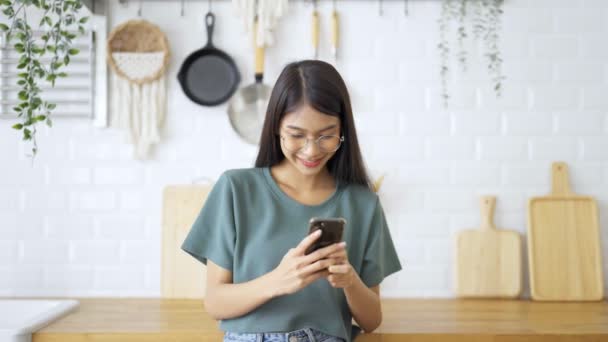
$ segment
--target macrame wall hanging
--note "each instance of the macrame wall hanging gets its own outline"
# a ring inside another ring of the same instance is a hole
[[[166,108],[166,98],[165,73],[168,66],[170,53],[167,39],[163,32],[155,25],[144,20],[131,20],[118,26],[110,33],[107,43],[107,58],[113,72],[111,85],[112,111],[110,122],[111,126],[127,130],[128,141],[134,145],[134,156],[138,159],[148,158],[150,147],[160,141],[160,129],[164,121]]]

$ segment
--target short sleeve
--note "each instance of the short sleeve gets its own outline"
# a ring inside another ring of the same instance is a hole
[[[236,237],[233,207],[233,189],[229,178],[224,173],[218,180],[212,189],[207,198],[204,205],[192,226],[181,247],[186,252],[206,265],[208,259],[225,269],[232,271],[233,267],[233,259]]]
[[[369,287],[375,286],[380,284],[384,278],[402,269],[402,267],[395,249],[385,217],[383,209],[377,198],[372,219],[368,241],[366,243],[360,275],[363,282]]]

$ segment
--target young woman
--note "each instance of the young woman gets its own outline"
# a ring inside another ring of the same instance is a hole
[[[204,308],[213,317],[221,321],[220,328],[225,331],[224,341],[259,341],[312,342],[351,341],[361,329],[369,333],[378,327],[382,319],[379,286],[383,279],[401,268],[378,197],[373,191],[365,168],[358,143],[349,96],[344,81],[334,67],[325,62],[308,60],[289,64],[283,70],[273,88],[267,111],[255,168],[225,171],[219,178],[181,248],[207,265],[207,289]],[[308,234],[308,223],[311,217],[341,217],[347,220],[342,241],[305,255],[306,250],[320,237],[319,233]],[[359,326],[352,326],[352,317]]]

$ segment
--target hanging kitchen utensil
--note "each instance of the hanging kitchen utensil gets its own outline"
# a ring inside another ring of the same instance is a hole
[[[318,59],[318,55],[319,33],[319,14],[317,8],[317,4],[316,0],[311,0],[313,1],[312,22],[312,39],[313,53],[314,59]]]
[[[144,20],[132,20],[119,25],[111,32],[107,41],[107,59],[114,74],[112,88],[112,111],[111,126],[129,130],[129,141],[135,145],[134,155],[140,160],[148,156],[149,148],[160,141],[159,130],[164,120],[166,101],[165,73],[168,66],[170,53],[167,39],[163,32],[155,25]]]
[[[546,196],[530,198],[528,205],[528,245],[531,295],[533,300],[554,301],[591,301],[602,300],[604,291],[603,282],[602,256],[601,252],[597,203],[593,197],[577,195],[571,192],[568,177],[568,165],[562,162],[555,162],[552,166],[552,193]]]
[[[459,297],[494,298],[516,298],[522,293],[522,247],[521,236],[517,231],[500,229],[496,228],[493,220],[496,198],[492,196],[482,196],[480,202],[482,219],[480,228],[460,231],[456,236],[455,291]]]
[[[212,39],[215,21],[215,15],[210,11],[206,14],[205,21],[208,40],[205,46],[189,55],[183,63],[178,73],[177,77],[183,91],[189,99],[198,104],[205,106],[213,106],[221,104],[227,101],[235,92],[241,79],[240,74],[235,63],[231,57],[223,51],[218,49],[213,45]]]
[[[237,133],[241,137],[247,142],[251,144],[258,144],[260,139],[263,124],[271,92],[271,87],[263,84],[264,62],[264,44],[257,41],[257,34],[254,34],[255,60],[255,83],[249,85],[239,90],[231,99],[228,107],[228,111],[230,122],[233,128]],[[254,32],[257,32],[257,17],[256,15]]]
[[[331,51],[333,58],[335,64],[337,61],[337,52],[339,40],[339,20],[338,13],[336,9],[336,0],[333,1],[332,22],[332,30],[331,45],[332,43]]]

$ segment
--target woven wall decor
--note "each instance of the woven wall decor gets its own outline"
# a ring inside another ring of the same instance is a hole
[[[128,139],[134,146],[134,156],[139,159],[144,159],[148,156],[150,148],[153,144],[160,142],[160,129],[164,121],[166,108],[166,96],[165,73],[169,63],[170,54],[168,42],[166,36],[156,25],[144,20],[130,20],[114,28],[110,34],[107,43],[107,58],[113,73],[113,77],[111,90],[112,96],[112,107],[111,126],[128,130]]]

